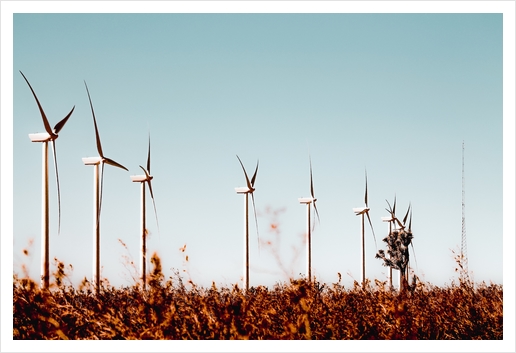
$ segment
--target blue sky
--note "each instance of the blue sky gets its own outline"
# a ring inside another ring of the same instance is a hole
[[[177,249],[187,244],[188,270],[194,282],[201,284],[238,282],[242,272],[242,198],[233,189],[246,183],[235,154],[239,155],[251,174],[258,158],[260,162],[255,195],[262,241],[270,238],[265,208],[285,210],[279,218],[281,260],[289,264],[294,246],[302,253],[289,269],[294,276],[305,273],[303,236],[305,211],[296,198],[309,195],[308,153],[312,158],[314,183],[321,220],[313,235],[313,265],[315,274],[325,282],[336,281],[340,271],[346,283],[359,276],[360,222],[351,209],[363,205],[364,169],[368,170],[371,211],[379,248],[387,227],[380,218],[396,194],[400,217],[411,202],[414,210],[414,245],[421,277],[437,285],[449,282],[454,275],[452,252],[461,242],[461,143],[465,140],[467,233],[470,268],[476,279],[502,283],[502,159],[502,16],[498,14],[373,14],[365,15],[343,14],[15,14],[14,19],[14,266],[28,260],[20,258],[21,249],[33,238],[31,271],[39,272],[40,188],[41,145],[31,143],[26,134],[43,131],[35,100],[18,70],[23,70],[36,92],[53,126],[75,105],[76,109],[56,143],[62,190],[62,233],[57,236],[55,182],[51,171],[51,256],[74,265],[74,278],[90,277],[92,254],[92,167],[83,166],[80,158],[96,155],[93,125],[83,80],[89,85],[105,155],[128,167],[130,173],[107,166],[105,173],[101,225],[103,275],[114,284],[124,284],[120,238],[136,261],[138,257],[139,187],[128,179],[146,163],[148,129],[151,133],[153,185],[161,224],[160,235],[149,207],[149,252],[158,251],[167,268],[183,269],[183,254]],[[251,228],[251,285],[270,285],[287,278],[269,273],[278,270],[264,246],[259,253],[255,228]],[[368,274],[382,280],[383,266],[374,258],[375,248],[371,234],[367,236]]]
[[[129,172],[106,165],[101,219],[102,275],[114,285],[132,285],[134,272],[123,262],[130,255],[138,267],[140,188],[128,176],[142,173],[138,166],[146,164],[147,134],[151,131],[153,188],[160,225],[158,232],[150,201],[147,205],[148,251],[160,255],[166,277],[177,271],[201,286],[240,284],[243,270],[243,197],[233,189],[246,183],[236,153],[251,175],[259,158],[255,196],[261,245],[251,222],[251,285],[271,285],[305,273],[305,206],[299,204],[298,197],[309,196],[309,154],[312,159],[314,186],[321,221],[313,231],[313,272],[322,283],[337,282],[339,273],[347,287],[360,278],[360,221],[351,208],[363,206],[365,169],[368,175],[370,213],[376,234],[377,248],[367,228],[367,278],[386,280],[386,269],[374,256],[388,230],[381,218],[396,194],[398,217],[412,204],[416,274],[424,281],[443,286],[457,279],[452,251],[459,251],[461,240],[461,144],[465,142],[467,248],[473,280],[504,284],[504,244],[514,244],[514,237],[504,232],[502,210],[514,205],[514,194],[504,201],[504,187],[514,180],[514,158],[504,159],[514,146],[514,119],[503,115],[503,22],[501,13],[393,14],[312,13],[212,14],[69,14],[16,13],[12,18],[12,68],[1,67],[12,77],[12,257],[13,271],[20,273],[24,264],[35,279],[40,273],[41,181],[41,144],[31,143],[27,134],[45,131],[34,99],[19,70],[24,71],[53,126],[75,105],[75,110],[56,142],[61,190],[61,233],[57,236],[57,206],[54,168],[50,161],[50,256],[73,265],[72,284],[77,285],[84,277],[92,278],[93,167],[83,165],[81,158],[97,155],[92,117],[83,80],[88,84],[105,155],[128,167]],[[277,224],[279,233],[272,232],[271,223]],[[6,122],[2,113],[2,140]]]

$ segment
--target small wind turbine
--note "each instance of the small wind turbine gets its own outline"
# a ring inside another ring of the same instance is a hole
[[[140,167],[144,171],[144,175],[135,175],[129,176],[133,182],[140,182],[141,186],[141,210],[140,233],[141,237],[140,246],[140,254],[141,258],[140,267],[140,276],[142,284],[144,290],[146,286],[146,266],[147,262],[146,253],[146,235],[147,237],[146,225],[145,185],[146,182],[148,184],[150,193],[152,200],[154,208],[154,212],[156,217],[156,221],[159,229],[159,225],[153,193],[151,183],[153,176],[150,175],[150,133],[149,135],[148,154],[147,159],[147,163],[146,168]]]
[[[393,223],[395,228],[396,227],[395,222],[396,218],[395,218],[396,198],[395,196],[394,201],[394,209],[392,209],[388,201],[386,200],[389,206],[389,210],[385,209],[390,213],[390,216],[385,217],[381,217],[382,221],[384,222],[388,222],[389,229],[389,233],[390,235],[393,229]],[[393,268],[389,267],[389,283],[391,289],[392,287],[392,269]]]
[[[408,234],[412,235],[412,210],[410,202],[408,207],[406,215],[405,215],[402,223],[404,228]],[[405,274],[404,274],[408,284],[409,277],[410,263],[410,257],[409,259]],[[415,251],[412,240],[410,243],[411,247],[412,245],[412,250],[416,264],[416,271],[417,269],[417,260],[415,255]],[[406,221],[410,211],[410,215],[408,227],[406,227]],[[407,256],[408,254],[408,248],[407,250]]]
[[[390,216],[382,217],[382,222],[388,222],[389,226],[389,235],[394,231],[398,232],[405,228],[405,223],[409,210],[407,210],[407,214],[405,215],[403,223],[397,218],[395,214],[396,208],[396,196],[395,196],[392,208],[390,204],[387,199],[386,201],[389,207],[390,208],[385,210],[389,212]],[[392,269],[393,268],[389,267],[389,282],[391,288],[392,286]],[[399,284],[401,287],[401,270],[399,276],[400,283]],[[409,208],[410,210],[410,205]]]
[[[88,157],[82,158],[84,165],[94,165],[94,187],[93,210],[93,255],[94,259],[93,266],[93,282],[95,283],[96,291],[99,292],[100,288],[100,217],[102,198],[102,188],[104,169],[104,164],[108,164],[128,171],[128,169],[122,165],[109,158],[105,157],[102,150],[101,143],[96,121],[95,115],[88,88],[85,82],[87,92],[92,113],[96,137],[96,143],[99,156],[97,157]],[[99,164],[101,166],[100,189],[99,186]]]
[[[49,201],[48,178],[48,142],[51,141],[52,143],[53,156],[55,168],[58,200],[58,235],[60,231],[60,189],[56,154],[55,141],[58,137],[58,134],[74,111],[75,105],[71,110],[64,118],[55,125],[52,130],[43,109],[33,89],[24,74],[20,71],[21,74],[27,83],[36,101],[41,115],[46,132],[40,133],[28,134],[32,142],[42,142],[42,227],[41,232],[42,236],[41,253],[41,287],[45,288],[49,288]]]
[[[244,253],[244,275],[243,282],[245,285],[246,291],[249,290],[249,239],[248,200],[248,195],[251,194],[252,199],[258,238],[258,245],[259,243],[259,237],[258,228],[254,198],[254,194],[253,194],[255,190],[254,185],[256,178],[258,168],[259,160],[257,163],[255,171],[251,180],[249,180],[248,176],[244,167],[240,159],[237,154],[237,157],[243,169],[246,180],[247,186],[243,187],[238,187],[234,190],[239,194],[245,194],[244,219],[244,232],[245,236]]]
[[[365,216],[367,216],[373,235],[375,243],[376,248],[376,240],[374,231],[371,220],[369,214],[368,198],[367,177],[367,172],[365,178],[365,197],[364,199],[365,203],[365,207],[353,208],[353,210],[357,216],[359,215],[363,216],[361,218],[361,273],[362,285],[365,285],[366,269],[365,246]]]
[[[315,198],[314,193],[312,173],[312,169],[311,158],[310,161],[310,185],[311,197],[305,198],[298,198],[298,201],[302,204],[307,204],[307,243],[306,241],[307,249],[307,277],[310,282],[312,278],[311,271],[311,235],[314,228],[311,223],[311,205],[313,202],[314,210],[320,223],[320,220],[316,204],[317,199]]]

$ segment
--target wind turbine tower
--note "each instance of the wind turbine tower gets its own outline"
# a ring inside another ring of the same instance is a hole
[[[100,291],[100,221],[102,197],[102,189],[104,169],[104,164],[108,164],[128,171],[128,169],[122,165],[104,155],[102,148],[94,111],[88,88],[85,81],[85,85],[92,113],[96,137],[96,143],[99,156],[97,157],[88,157],[82,158],[83,164],[94,166],[93,181],[94,186],[93,187],[93,243],[93,282],[98,294]],[[99,180],[99,167],[101,168]]]
[[[311,158],[310,161],[310,187],[311,197],[305,198],[298,198],[299,204],[307,204],[307,244],[306,242],[307,250],[307,277],[310,283],[312,279],[311,268],[312,257],[311,256],[311,246],[312,240],[311,242],[313,227],[311,221],[311,204],[313,204],[315,212],[320,222],[318,211],[316,205],[317,198],[315,198],[313,184],[312,171]]]
[[[365,195],[364,199],[365,203],[365,207],[353,208],[354,213],[358,216],[361,215],[361,275],[362,285],[365,286],[366,272],[366,266],[365,245],[365,216],[367,216],[373,235],[376,247],[376,240],[374,231],[371,220],[369,214],[370,209],[368,205],[368,200],[367,177],[367,173],[365,176]]]
[[[20,71],[21,74],[28,85],[35,99],[39,109],[46,132],[40,133],[29,134],[29,137],[32,142],[42,142],[42,224],[41,233],[42,237],[41,248],[41,287],[47,289],[49,286],[49,279],[50,275],[49,268],[49,198],[48,173],[48,142],[51,142],[52,146],[57,186],[58,210],[58,234],[60,230],[60,191],[58,171],[55,144],[57,138],[60,131],[64,126],[74,110],[75,105],[71,110],[64,118],[55,125],[53,129],[51,128],[45,113],[33,89],[25,75]]]
[[[146,198],[145,185],[147,182],[154,207],[154,211],[156,218],[156,222],[159,227],[155,203],[152,188],[151,181],[153,177],[150,173],[150,133],[149,135],[148,152],[146,168],[139,166],[144,171],[144,175],[131,175],[130,177],[133,182],[139,182],[141,185],[141,200],[140,211],[141,211],[140,228],[140,278],[142,282],[142,287],[145,291],[146,286],[147,260],[147,251],[146,240],[147,236],[146,221]]]
[[[244,172],[246,180],[247,186],[243,187],[238,187],[234,190],[239,194],[245,194],[244,203],[244,234],[245,238],[244,245],[244,266],[243,287],[244,285],[247,292],[249,289],[249,206],[248,204],[249,194],[251,194],[256,225],[258,238],[258,243],[259,245],[258,223],[257,225],[256,211],[254,199],[254,194],[253,194],[255,190],[254,185],[256,178],[258,167],[259,162],[257,161],[256,169],[250,181],[244,167],[240,159],[237,154],[237,157]]]
[[[464,163],[464,140],[462,143],[462,227],[461,250],[461,259],[463,267],[464,273],[468,278],[468,267],[467,248],[466,233],[465,210],[465,186]]]

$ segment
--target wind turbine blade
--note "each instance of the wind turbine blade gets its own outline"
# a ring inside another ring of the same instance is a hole
[[[371,220],[369,214],[369,212],[366,212],[367,217],[372,231],[375,243],[375,248],[377,248],[376,238],[375,235]]]
[[[389,207],[389,209],[385,209],[391,214],[392,217],[393,215],[393,211],[391,206],[388,200],[386,200],[387,203]]]
[[[311,195],[314,200],[315,198],[314,193],[313,182],[312,173],[312,169],[311,158],[309,158],[310,162],[310,179]],[[315,202],[314,204],[314,210],[315,208]]]
[[[260,243],[258,227],[257,218],[255,203],[254,198],[254,193],[251,193],[252,200],[254,213],[255,220],[257,232],[257,236],[259,249],[260,249]]]
[[[155,202],[152,189],[151,182],[150,180],[147,181],[149,188],[149,189],[151,196],[153,204],[154,211],[155,213],[156,221],[158,229],[158,232],[160,232],[159,229],[159,225],[157,213]]]
[[[251,183],[250,182],[245,169],[243,165],[243,164],[238,156],[239,155],[236,155],[241,165],[245,175],[248,188],[251,190],[253,188]]]
[[[60,233],[60,221],[61,217],[60,206],[60,186],[58,172],[57,160],[56,155],[55,140],[52,140],[52,146],[54,162],[55,167],[56,179],[57,188],[58,204],[58,236]]]
[[[41,105],[32,87],[27,79],[24,74],[20,71],[21,74],[24,78],[33,94],[34,97],[36,101],[41,114],[44,126],[46,131],[50,136],[54,136],[55,135],[52,130],[49,123],[47,118]]]
[[[90,95],[86,82],[85,83],[91,109],[93,117],[95,131],[96,135],[96,139],[97,149],[100,156],[100,157],[104,158],[101,145],[100,138],[97,125],[94,111]]]
[[[313,203],[315,212],[317,216],[319,222],[320,224],[320,219],[317,207],[316,206],[316,202],[314,201]]]
[[[367,177],[367,172],[365,172],[365,206],[368,207],[368,194]]]
[[[404,227],[404,225],[400,222],[398,218],[394,217],[394,221],[398,224],[399,228],[403,229]]]
[[[147,166],[147,170],[149,174],[150,172],[150,133],[149,131],[149,135],[148,150]]]
[[[69,111],[68,115],[55,125],[54,130],[57,135],[64,126],[67,121],[73,112],[75,108],[75,105],[70,112]]]
[[[104,157],[104,162],[111,165],[125,170],[128,171],[128,169],[122,165],[118,163],[111,159],[107,158]]]
[[[395,195],[393,207],[393,215],[395,215],[396,205],[396,195]]]
[[[409,226],[408,229],[410,233],[411,231],[412,217],[412,208],[410,214]]]
[[[257,164],[255,171],[251,180],[251,186],[254,187],[254,185],[256,178],[258,169],[259,161],[258,159]]]
[[[140,164],[140,167],[144,172],[147,178],[147,181],[152,200],[155,214],[158,230],[159,233],[159,225],[157,213],[155,203],[153,192],[151,184],[151,179],[149,174],[145,168],[143,168]]]
[[[98,209],[97,220],[97,229],[99,225],[100,216],[101,214],[101,210],[103,191],[103,184],[104,166],[104,162],[102,162],[100,163],[101,167],[101,174],[100,189],[100,193]]]
[[[406,214],[403,219],[403,223],[405,226],[407,218],[408,217],[411,206],[411,204],[409,204],[409,206],[407,210]]]

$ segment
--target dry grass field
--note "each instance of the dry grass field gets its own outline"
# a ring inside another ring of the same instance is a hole
[[[192,283],[184,283],[179,273],[166,279],[162,272],[159,258],[154,254],[151,262],[153,266],[145,292],[138,285],[116,288],[104,282],[98,295],[86,279],[78,289],[66,284],[66,266],[58,261],[50,290],[41,290],[38,283],[29,278],[13,277],[13,339],[156,339],[217,340],[240,339],[262,340],[279,339],[295,340],[316,339],[322,340],[425,339],[449,340],[458,339],[503,339],[503,286],[494,284],[475,284],[463,280],[446,287],[437,287],[427,283],[417,282],[402,293],[388,288],[384,282],[367,283],[364,288],[357,283],[352,287],[346,288],[339,283],[325,284],[299,279],[277,284],[270,288],[259,286],[245,292],[236,285],[228,288],[217,288],[214,283],[210,288],[199,287]]]

